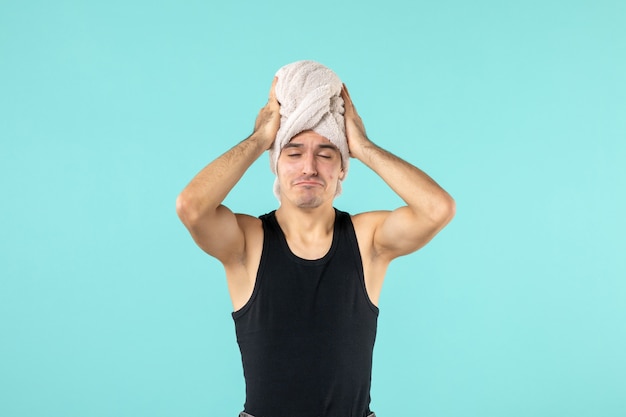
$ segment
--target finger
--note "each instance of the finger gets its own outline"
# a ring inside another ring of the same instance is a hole
[[[275,89],[278,77],[274,77],[270,90],[269,95],[269,100],[276,100],[276,96]]]
[[[347,88],[345,84],[343,84],[343,87],[341,91],[341,97],[343,98],[344,102],[344,110],[349,113],[353,111],[354,111],[354,106],[348,92]]]
[[[344,83],[342,91],[345,97],[352,103],[351,97],[347,87]]]

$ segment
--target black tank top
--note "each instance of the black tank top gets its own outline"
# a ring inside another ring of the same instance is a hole
[[[361,258],[350,214],[336,210],[332,247],[322,259],[306,260],[293,255],[273,212],[260,217],[264,231],[263,249],[254,289],[250,300],[239,310],[233,313],[238,343],[240,348],[246,385],[245,412],[258,417],[365,417],[369,414],[372,356],[377,327],[378,309],[370,300],[366,292]]]

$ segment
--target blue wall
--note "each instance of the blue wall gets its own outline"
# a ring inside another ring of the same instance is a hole
[[[393,263],[383,290],[371,404],[381,417],[408,415],[436,417],[623,416],[625,412],[624,379],[626,372],[626,194],[626,3],[617,1],[458,1],[312,2],[276,1],[186,2],[164,1],[51,2],[27,1],[0,2],[0,398],[0,416],[122,417],[235,416],[243,406],[243,378],[222,266],[197,249],[174,212],[175,196],[200,168],[249,134],[258,110],[265,102],[273,74],[282,65],[300,59],[315,59],[334,69],[347,84],[373,141],[424,169],[457,199],[457,217],[427,248]],[[395,207],[401,203],[368,168],[354,161],[337,207],[354,212]],[[256,162],[226,202],[234,211],[261,214],[277,206],[271,190],[273,180],[266,155]]]

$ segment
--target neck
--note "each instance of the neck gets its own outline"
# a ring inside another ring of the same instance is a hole
[[[314,259],[323,256],[329,248],[332,240],[335,218],[335,209],[331,206],[325,206],[312,209],[291,209],[287,206],[282,205],[276,211],[276,218],[283,232],[292,251],[298,255],[304,258]]]

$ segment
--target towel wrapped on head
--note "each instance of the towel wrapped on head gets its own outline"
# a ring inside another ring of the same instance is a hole
[[[341,96],[342,82],[338,76],[330,69],[314,61],[299,61],[284,66],[277,71],[276,76],[275,94],[280,106],[281,122],[274,143],[269,153],[272,172],[276,174],[277,163],[281,150],[296,135],[307,130],[311,130],[326,138],[338,148],[341,154],[344,177],[347,173],[349,162],[349,150],[345,133],[344,113],[343,100]],[[279,198],[279,186],[277,178],[274,185],[274,194]],[[337,188],[337,195],[341,194],[341,181]]]

